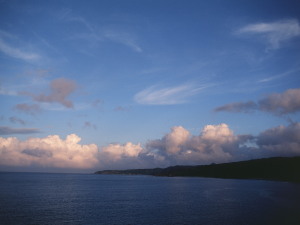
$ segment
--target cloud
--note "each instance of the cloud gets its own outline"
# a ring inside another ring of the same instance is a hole
[[[31,104],[21,103],[23,104],[18,104],[13,108],[15,109],[22,112],[32,115],[34,115],[42,111],[41,110],[41,109],[39,105],[35,104]]]
[[[289,89],[282,93],[275,93],[268,95],[260,100],[256,103],[252,101],[244,102],[240,102],[232,103],[221,106],[214,109],[215,112],[227,111],[228,112],[252,112],[258,110],[265,112],[271,113],[275,115],[283,115],[292,113],[296,113],[300,111],[300,89]]]
[[[13,128],[5,126],[0,126],[0,135],[4,135],[21,134],[29,134],[38,133],[40,132],[39,129],[35,128]]]
[[[27,123],[25,121],[17,117],[13,116],[9,118],[10,122],[15,123],[21,123],[19,124],[24,125]]]
[[[152,152],[152,154],[159,156],[172,165],[177,164],[198,164],[216,162],[225,162],[233,160],[239,155],[238,151],[240,143],[243,143],[245,138],[242,136],[238,136],[234,135],[232,130],[229,129],[228,125],[224,124],[217,125],[208,125],[204,127],[200,135],[196,136],[191,135],[184,127],[173,127],[170,133],[166,134],[162,139],[154,140],[149,141],[146,146],[147,151]]]
[[[129,111],[130,109],[130,107],[118,106],[114,108],[114,111],[120,112],[121,111],[125,112],[123,111]]]
[[[91,123],[92,122],[86,121],[84,122],[84,126],[82,127],[86,128],[90,128],[97,129],[97,126],[96,125]]]
[[[141,91],[134,96],[134,100],[138,103],[140,104],[153,105],[169,105],[186,103],[188,98],[199,93],[202,89],[206,88],[204,87],[194,87],[193,85],[187,84],[183,84],[185,85],[174,86],[176,87],[159,88],[156,86],[152,86]]]
[[[224,124],[212,125],[208,125],[204,127],[199,135],[191,135],[184,127],[173,127],[170,133],[166,134],[162,139],[151,140],[146,144],[145,149],[141,155],[147,156],[144,160],[153,160],[153,164],[158,161],[160,161],[160,165],[197,164],[205,164],[235,161],[257,158],[280,156],[295,156],[300,155],[300,123],[292,123],[287,126],[280,126],[268,129],[255,137],[251,135],[235,135],[228,125],[223,123]]]
[[[155,162],[147,159],[145,159],[145,150],[141,144],[135,144],[131,142],[127,142],[123,144],[119,143],[114,143],[104,146],[100,148],[98,157],[100,162],[101,168],[110,169],[118,169],[139,168],[144,168],[153,167],[155,164]]]
[[[198,135],[192,135],[188,130],[181,126],[171,127],[171,131],[159,139],[150,140],[144,145],[128,142],[124,144],[116,143],[110,144],[99,148],[94,144],[83,145],[79,144],[81,138],[74,134],[68,135],[65,140],[56,135],[52,135],[42,138],[32,138],[22,141],[14,137],[10,137],[6,138],[0,137],[0,166],[17,166],[43,168],[52,168],[95,169],[106,168],[117,169],[163,167],[180,164],[183,165],[193,165],[219,163],[251,159],[256,158],[279,156],[293,156],[300,155],[300,123],[292,123],[287,126],[280,126],[268,129],[255,137],[251,135],[237,135],[231,130],[227,124],[210,125],[205,126]]]
[[[0,84],[1,85],[0,88],[0,95],[7,95],[12,96],[16,96],[19,94],[15,91],[10,89],[11,88],[4,87]]]
[[[124,45],[130,48],[134,51],[140,53],[143,51],[141,47],[137,44],[136,40],[130,34],[126,32],[119,32],[112,30],[108,30],[104,33],[104,37],[110,40]]]
[[[70,9],[62,9],[64,10],[60,10],[57,14],[56,17],[63,21],[68,22],[74,22],[83,25],[87,30],[91,32],[95,32],[95,27],[84,18],[80,16],[76,15],[74,15],[73,11]]]
[[[110,144],[107,146],[102,147],[102,154],[103,152],[106,156],[105,159],[109,158],[111,161],[115,161],[122,160],[125,158],[129,158],[134,157],[132,158],[137,158],[142,151],[143,149],[141,145],[139,144],[134,144],[130,142],[125,143],[127,144]]]
[[[282,93],[276,93],[269,95],[266,97],[260,100],[258,103],[260,110],[280,115],[299,112],[300,110],[300,89],[290,89]]]
[[[67,99],[71,93],[75,91],[77,87],[77,85],[75,81],[63,78],[59,78],[52,81],[51,80],[50,89],[50,94],[46,95],[47,94],[41,94],[37,95],[29,92],[22,92],[19,94],[26,95],[32,97],[34,101],[40,102],[51,103],[59,103],[64,106],[68,108],[73,108],[73,103],[71,100]]]
[[[11,84],[3,82],[2,85],[0,82],[0,95],[19,96],[21,92],[22,94],[22,90],[33,90],[37,88],[41,88],[49,82],[45,79],[47,75],[48,77],[49,70],[37,69],[35,70],[31,70],[24,72],[22,82],[15,82]]]
[[[282,73],[272,76],[264,78],[258,81],[259,83],[263,83],[272,81],[278,79],[283,78],[289,75],[294,74],[299,72],[299,68],[294,68],[296,69],[292,69]]]
[[[103,100],[97,99],[93,101],[91,105],[92,105],[92,107],[96,108],[102,104],[103,104]]]
[[[121,31],[121,29],[107,28],[102,28],[101,32],[95,25],[91,23],[86,19],[80,16],[75,16],[70,10],[66,11],[62,12],[60,18],[67,22],[69,22],[76,23],[82,25],[84,29],[83,31],[72,35],[72,39],[82,39],[87,41],[91,43],[92,45],[91,46],[95,47],[95,44],[105,41],[110,41],[121,44],[128,47],[132,50],[136,52],[140,53],[143,51],[139,44],[138,44],[134,35],[127,31]]]
[[[99,152],[99,159],[102,165],[112,168],[130,168],[138,167],[142,168],[159,166],[164,167],[171,165],[186,164],[186,165],[197,164],[203,164],[218,163],[251,159],[256,158],[278,156],[291,156],[300,155],[300,123],[292,123],[287,126],[281,126],[268,129],[255,137],[251,135],[235,135],[226,123],[215,125],[208,125],[203,128],[199,135],[193,135],[182,126],[176,126],[172,128],[170,132],[165,135],[160,139],[150,140],[144,145],[128,142],[124,144],[115,143],[102,147]]]
[[[290,156],[299,155],[300,153],[300,123],[291,123],[290,125],[286,126],[280,126],[273,128],[267,130],[261,133],[257,138],[257,144],[264,154],[274,156],[274,155],[283,156]]]
[[[190,133],[184,128],[180,126],[175,127],[171,128],[171,132],[164,136],[162,139],[150,141],[147,145],[147,147],[163,150],[164,151],[168,154],[174,154],[180,152],[182,147],[190,137]]]
[[[19,59],[26,61],[31,61],[39,59],[40,57],[38,54],[30,52],[28,52],[19,48],[13,46],[9,44],[5,41],[3,40],[4,38],[12,40],[17,38],[6,32],[0,32],[0,51],[5,54],[11,57]]]
[[[97,157],[98,151],[98,147],[94,144],[84,145],[78,144],[82,138],[74,134],[66,136],[66,139],[62,139],[57,135],[51,135],[44,138],[30,138],[24,141],[21,141],[14,137],[4,138],[0,137],[0,165],[11,166],[37,166],[51,168],[51,167],[58,168],[73,168],[86,169],[95,167],[99,162]]]
[[[244,27],[243,27],[236,32],[239,34],[250,34],[259,35],[265,39],[267,40],[267,41],[270,45],[272,49],[277,49],[280,47],[281,43],[300,36],[300,28],[298,20],[294,19],[290,19],[288,20],[282,20],[270,23],[262,23],[250,24]]]
[[[247,101],[249,102],[239,102],[227,104],[216,108],[214,111],[218,112],[222,111],[233,112],[245,112],[243,113],[253,112],[256,108],[257,110],[257,104],[252,101]]]

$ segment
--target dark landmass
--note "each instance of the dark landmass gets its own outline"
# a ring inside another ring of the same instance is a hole
[[[94,173],[96,174],[100,174],[115,175],[119,174],[124,175],[156,175],[158,176],[162,170],[165,170],[161,168],[155,168],[153,169],[137,169],[119,170],[108,170],[98,171]]]
[[[115,170],[96,171],[96,174],[113,174],[136,175],[170,176],[173,177],[179,176],[182,177],[206,177],[217,178],[240,179],[259,179],[283,181],[300,182],[300,157],[276,157],[272,158],[267,158],[244,161],[228,163],[206,165],[190,166],[174,166],[166,168],[144,169]]]

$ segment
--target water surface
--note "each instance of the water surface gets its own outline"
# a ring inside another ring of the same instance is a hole
[[[17,173],[0,173],[0,224],[123,224],[181,224],[228,224],[232,225],[281,224],[300,225],[300,184],[281,182],[257,180],[241,180],[229,179],[165,177],[110,175],[78,174]]]

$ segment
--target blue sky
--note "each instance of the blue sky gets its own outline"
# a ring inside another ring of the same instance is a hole
[[[300,91],[300,4],[296,1],[94,1],[4,1],[0,1],[0,101],[2,106],[0,114],[1,156],[0,165],[2,169],[13,170],[92,170],[96,168],[122,168],[164,166],[179,164],[200,164],[279,155],[299,155],[300,143],[299,131]],[[292,147],[278,148],[286,145],[288,135]],[[282,141],[275,146],[272,137]],[[64,152],[74,147],[74,152]],[[229,150],[229,143],[234,152]]]

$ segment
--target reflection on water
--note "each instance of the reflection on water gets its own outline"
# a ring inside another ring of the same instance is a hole
[[[1,224],[250,224],[300,224],[300,184],[255,180],[213,179],[207,178],[175,178],[143,176],[61,174],[22,173],[0,173],[0,218]]]

